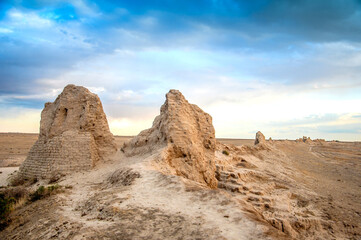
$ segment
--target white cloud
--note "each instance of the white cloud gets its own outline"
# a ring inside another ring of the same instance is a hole
[[[9,33],[13,33],[13,30],[6,28],[4,28],[0,27],[0,33],[8,34]]]
[[[62,88],[59,88],[55,89],[49,89],[47,92],[39,94],[30,94],[22,95],[16,94],[4,95],[0,96],[0,99],[5,99],[9,98],[26,100],[35,99],[39,99],[43,100],[54,99],[60,94],[63,89]]]
[[[17,9],[13,8],[14,9],[11,9],[7,12],[8,20],[11,25],[15,27],[26,28],[26,27],[37,28],[48,28],[52,26],[52,21],[39,17],[36,13],[32,12],[23,12]]]
[[[121,90],[120,92],[116,94],[116,100],[122,102],[136,102],[142,100],[142,97],[140,93],[137,93],[132,90]]]
[[[333,43],[314,44],[318,52],[318,55],[316,55],[317,60],[329,66],[348,67],[361,67],[361,43],[335,42],[331,42]]]
[[[87,15],[89,18],[89,16],[93,18],[95,17],[99,17],[101,14],[97,11],[95,3],[87,2],[82,1],[84,0],[72,0],[71,3],[73,5],[76,7],[77,11],[81,12],[83,15]]]
[[[37,81],[52,90],[41,95],[17,96],[17,98],[26,99],[37,98],[41,99],[50,98],[54,99],[61,89],[70,82],[77,85],[90,86],[90,90],[99,94],[107,114],[112,132],[121,135],[135,135],[145,128],[149,128],[164,99],[164,95],[169,89],[174,88],[181,90],[189,102],[196,104],[213,116],[217,137],[253,138],[256,131],[261,130],[268,136],[275,138],[297,138],[306,133],[312,136],[323,138],[320,126],[336,127],[345,124],[356,124],[348,118],[341,118],[336,121],[307,123],[307,117],[329,114],[353,114],[358,112],[355,106],[361,106],[360,89],[357,71],[350,72],[356,77],[348,79],[344,72],[337,69],[338,75],[330,75],[332,64],[327,62],[327,50],[334,50],[338,45],[333,46],[319,46],[315,54],[298,56],[295,61],[288,64],[289,59],[284,56],[270,56],[258,53],[239,53],[216,51],[173,49],[116,49],[110,54],[99,54],[79,61],[59,76],[49,79],[42,79]],[[295,119],[301,119],[304,123],[291,125]],[[317,61],[307,62],[312,56],[318,56]],[[285,126],[275,126],[274,122],[283,122]],[[353,140],[354,135],[349,134],[344,136]],[[354,48],[347,46],[340,46],[346,50]],[[329,58],[336,62],[337,58],[333,55]],[[332,139],[332,133],[328,133],[328,137]]]
[[[153,121],[148,121],[151,119],[139,119],[119,118],[114,118],[108,117],[110,131],[115,135],[129,136],[133,136],[136,135],[143,130],[151,127],[151,124],[149,124]]]
[[[92,87],[84,86],[92,92],[97,94],[102,93],[103,93],[107,90],[103,87]]]

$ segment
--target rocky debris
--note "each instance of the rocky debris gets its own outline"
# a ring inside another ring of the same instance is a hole
[[[49,178],[52,174],[65,173],[80,170],[87,170],[92,168],[99,160],[102,161],[108,156],[116,152],[116,147],[114,139],[109,129],[108,123],[99,97],[84,87],[72,85],[67,85],[54,102],[50,103],[46,103],[41,115],[40,130],[39,138],[30,151],[26,159],[20,167],[20,174],[26,178]]]
[[[265,137],[262,133],[263,132],[258,131],[256,134],[255,143],[255,145],[261,144],[266,142]]]
[[[156,150],[162,149],[160,159],[171,167],[172,173],[201,183],[205,183],[212,188],[217,188],[217,181],[215,177],[215,151],[216,147],[215,132],[212,122],[211,116],[203,111],[196,105],[188,103],[180,91],[176,90],[170,90],[166,95],[166,102],[161,106],[160,115],[155,118],[152,128],[143,131],[129,142],[124,144],[122,148],[126,155],[130,156],[149,153]]]
[[[131,168],[123,168],[115,171],[108,177],[107,181],[112,185],[131,186],[135,179],[140,177],[140,173],[137,172],[132,170]]]

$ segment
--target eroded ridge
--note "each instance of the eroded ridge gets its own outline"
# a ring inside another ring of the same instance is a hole
[[[175,174],[201,183],[205,183],[212,188],[217,188],[217,181],[215,177],[215,165],[214,158],[216,142],[215,139],[215,132],[210,115],[206,113],[197,106],[188,102],[179,90],[170,90],[166,95],[166,102],[161,106],[160,115],[155,118],[152,128],[143,131],[128,143],[124,144],[122,149],[127,156],[132,156],[152,152],[161,149],[160,159],[170,167],[168,170]]]

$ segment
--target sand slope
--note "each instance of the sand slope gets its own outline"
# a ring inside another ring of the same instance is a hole
[[[204,185],[175,176],[163,175],[152,167],[154,155],[132,158],[128,158],[118,152],[113,163],[97,167],[94,171],[79,173],[68,176],[59,184],[74,186],[66,194],[54,196],[47,200],[40,200],[46,205],[51,204],[51,209],[43,211],[41,215],[34,216],[33,208],[28,207],[13,214],[14,223],[0,234],[1,239],[43,239],[58,238],[81,239],[97,239],[101,238],[110,239],[253,239],[268,238],[264,233],[267,227],[246,217],[245,211],[231,198],[221,190],[212,190]],[[115,172],[122,173],[117,177],[109,179]]]

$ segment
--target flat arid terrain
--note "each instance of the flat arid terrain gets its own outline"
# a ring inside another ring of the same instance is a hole
[[[38,138],[38,134],[33,134],[11,133],[0,133],[0,167],[9,167],[14,166],[12,167],[18,166],[24,161],[31,147],[35,142]]]
[[[80,172],[64,178],[58,184],[70,187],[66,191],[24,207],[11,216],[13,223],[0,233],[0,239],[44,239],[59,238],[114,239],[122,233],[123,239],[160,239],[258,239],[263,238],[286,239],[290,238],[301,239],[361,239],[361,142],[314,142],[308,143],[285,140],[267,142],[268,148],[260,149],[253,146],[255,140],[237,139],[217,139],[217,164],[220,186],[219,190],[208,190],[202,186],[175,176],[162,174],[151,167],[152,155],[128,158],[121,153],[117,153],[117,160],[98,166],[91,172]],[[37,138],[37,134],[0,133],[1,183],[5,183],[7,171],[15,171],[24,159]],[[133,137],[115,136],[118,149]],[[120,182],[114,183],[109,182],[109,173],[119,173]],[[35,187],[44,183],[37,183]],[[224,154],[225,150],[229,155]],[[124,179],[130,176],[129,180]]]

